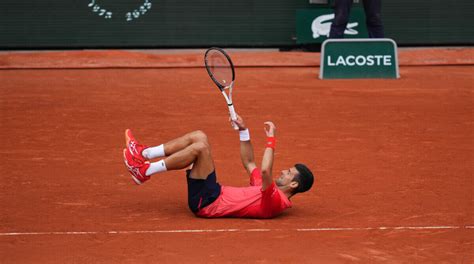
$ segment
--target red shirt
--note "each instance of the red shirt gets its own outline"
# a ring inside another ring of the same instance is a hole
[[[261,171],[257,168],[252,171],[250,178],[250,187],[236,187],[222,186],[220,196],[211,204],[200,210],[197,215],[201,217],[237,217],[260,218],[272,218],[278,215],[287,208],[291,207],[291,203],[284,193],[276,186],[274,182],[264,191],[262,191],[262,178]]]

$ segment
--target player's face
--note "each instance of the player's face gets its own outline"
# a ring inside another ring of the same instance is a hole
[[[291,167],[291,168],[284,170],[281,171],[280,177],[275,180],[276,185],[279,186],[284,186],[289,185],[292,181],[295,175],[299,174],[298,173],[297,169],[295,167]]]

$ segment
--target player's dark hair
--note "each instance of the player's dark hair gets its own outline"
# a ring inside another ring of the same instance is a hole
[[[299,182],[298,183],[298,187],[294,190],[293,194],[305,192],[309,190],[312,186],[314,181],[314,177],[313,174],[307,166],[303,164],[295,164],[295,167],[299,173],[298,174],[294,176],[293,181]]]

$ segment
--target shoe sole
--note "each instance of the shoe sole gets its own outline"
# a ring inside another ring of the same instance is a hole
[[[131,130],[130,129],[126,129],[125,132],[125,136],[126,146],[128,149],[129,143],[132,140],[133,136],[131,133]],[[129,134],[132,135],[132,139],[129,135]]]
[[[131,173],[130,174],[131,176],[133,181],[138,185],[140,185],[144,182],[142,182],[138,179]],[[123,155],[124,161],[127,167],[127,170],[129,166],[127,161],[126,154],[127,149],[124,149],[123,151]]]
[[[133,152],[131,148],[130,147],[130,143],[131,141],[135,141],[135,143],[137,143],[130,129],[126,129],[125,131],[125,135],[126,147],[130,152],[133,156]]]

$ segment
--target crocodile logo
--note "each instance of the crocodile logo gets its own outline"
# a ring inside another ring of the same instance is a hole
[[[327,15],[323,15],[319,16],[313,20],[311,27],[313,34],[313,38],[315,39],[321,36],[324,36],[329,37],[330,29],[332,24],[333,23],[328,21],[334,19],[335,15],[333,14],[325,14]],[[354,29],[354,28],[358,26],[359,22],[355,22],[351,23],[348,23],[346,28],[344,32],[344,34],[351,35],[357,35],[358,31]]]

